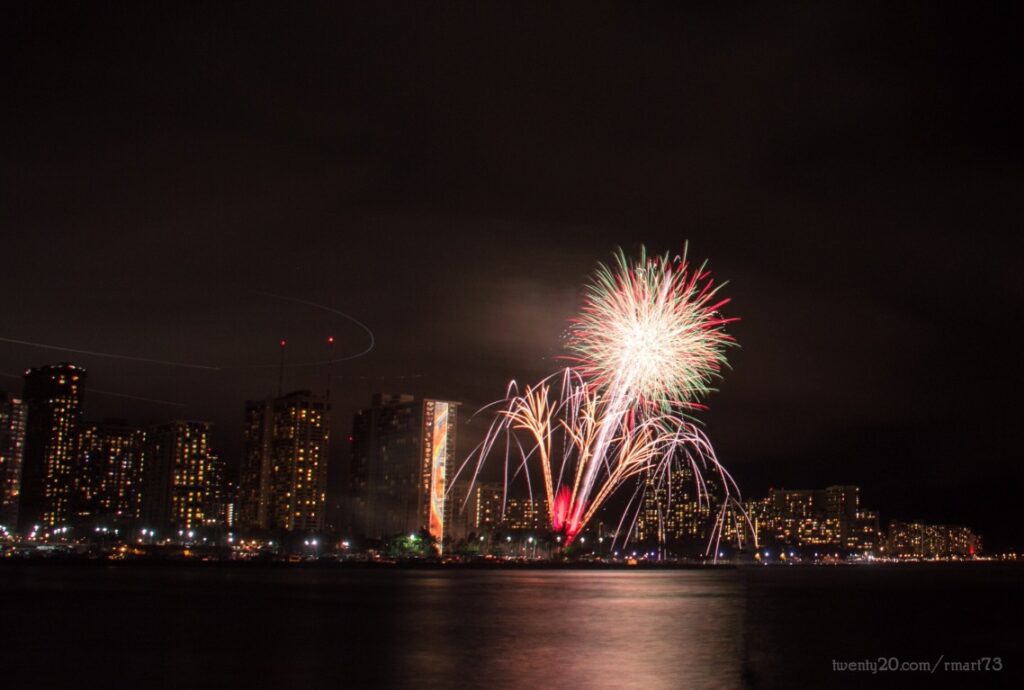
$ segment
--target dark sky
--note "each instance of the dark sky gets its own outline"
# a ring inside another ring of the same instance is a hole
[[[1020,12],[885,5],[684,11],[670,4],[482,7],[472,4],[349,7],[235,4],[230,9],[174,3],[110,8],[90,3],[22,5],[1,11],[0,200],[4,271],[0,272],[0,337],[96,351],[219,366],[218,372],[83,356],[0,341],[0,373],[69,358],[89,368],[89,389],[176,401],[182,408],[88,393],[87,415],[154,419],[184,416],[214,421],[216,445],[234,462],[240,450],[242,400],[275,391],[277,339],[287,337],[291,362],[324,358],[323,337],[333,332],[340,354],[365,348],[363,332],[330,313],[254,293],[264,291],[324,304],[364,320],[377,335],[372,354],[337,366],[337,440],[347,437],[352,410],[378,389],[451,397],[473,408],[500,396],[508,379],[531,380],[554,368],[565,320],[578,304],[580,282],[617,247],[679,251],[685,241],[728,285],[740,348],[705,417],[709,434],[746,491],[862,483],[864,502],[891,518],[922,518],[977,526],[993,546],[1024,545],[1013,517],[1024,479],[1018,435],[1022,370],[1016,331],[1021,328],[1021,107]],[[324,386],[324,369],[289,369],[286,387]],[[6,376],[0,387],[17,393],[20,381]],[[344,462],[345,443],[335,443],[335,463]]]

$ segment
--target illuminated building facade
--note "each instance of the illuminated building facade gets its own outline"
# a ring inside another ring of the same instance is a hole
[[[892,521],[889,527],[886,548],[887,555],[894,558],[919,559],[946,558],[969,558],[982,553],[981,538],[966,527],[930,524],[919,522]]]
[[[825,490],[773,490],[769,493],[775,519],[773,536],[776,541],[784,545],[824,546],[830,544],[830,540],[826,533]]]
[[[84,424],[80,427],[77,442],[77,455],[72,496],[72,511],[75,520],[80,522],[102,516],[106,516],[134,521],[141,517],[142,477],[147,434],[145,429],[124,422],[106,421],[99,424]]]
[[[71,516],[77,449],[77,435],[81,422],[84,387],[86,376],[85,370],[73,364],[63,363],[30,369],[25,373],[23,399],[27,407],[25,446],[22,473],[21,501],[19,511],[19,523],[23,528],[32,525],[56,526],[68,522]]]
[[[797,550],[809,553],[839,554],[843,556],[881,554],[882,539],[877,512],[860,508],[860,487],[836,485],[824,489],[802,490],[772,489],[768,497],[748,500],[743,503],[744,514],[736,508],[726,510],[722,544],[743,548],[749,545],[753,533],[761,546],[779,548],[783,551]]]
[[[245,444],[237,501],[239,527],[246,528],[321,531],[324,525],[329,441],[329,404],[326,398],[307,391],[297,391],[281,397],[246,403]]]
[[[223,524],[228,528],[235,528],[237,525],[237,482],[225,477],[222,494],[223,516]]]
[[[636,523],[636,538],[642,542],[666,544],[702,544],[709,536],[722,501],[720,486],[717,478],[708,473],[702,486],[697,485],[691,466],[673,469],[667,478],[664,474],[649,474],[645,479],[644,493]]]
[[[0,392],[0,524],[13,531],[17,527],[26,428],[27,406],[19,399],[10,397]]]
[[[427,529],[441,542],[448,534],[444,525],[452,520],[452,503],[447,486],[456,456],[457,439],[458,403],[433,399],[417,400],[411,395],[375,394],[371,407],[357,411],[353,422],[349,517],[355,530],[373,538],[381,538]]]
[[[420,524],[425,526],[432,537],[441,544],[447,534],[446,528],[452,521],[452,501],[448,501],[449,482],[453,474],[456,446],[457,403],[446,401],[427,399],[422,404],[420,483],[418,493],[418,512]]]
[[[149,433],[144,470],[143,521],[147,526],[161,528],[175,527],[185,529],[199,528],[205,524],[210,474],[209,423],[193,421],[174,421],[154,427]]]
[[[70,512],[75,522],[81,522],[100,515],[104,512],[105,484],[107,459],[98,425],[85,423],[80,426],[76,438],[76,450],[70,502]]]
[[[504,520],[504,511],[505,489],[501,483],[483,482],[477,482],[472,491],[472,502],[470,516],[471,524],[474,530],[479,531],[493,530],[501,526]]]
[[[519,497],[509,497],[506,502],[504,519],[502,523],[503,527],[510,530],[538,530],[541,526],[544,517],[540,502],[534,499]]]
[[[536,531],[546,524],[546,512],[543,506],[543,502],[520,496],[506,496],[502,483],[486,482],[478,482],[474,487],[467,507],[470,511],[471,524],[475,532],[502,530],[525,530]],[[460,498],[465,496],[465,491],[455,494]]]
[[[770,497],[749,500],[744,503],[744,507],[749,525],[745,526],[755,535],[758,544],[768,543],[773,538],[774,514]],[[739,544],[736,535],[730,534],[730,543]],[[745,528],[742,524],[735,528],[739,530]]]
[[[849,549],[851,534],[864,534],[867,526],[858,523],[858,515],[862,514],[859,507],[859,486],[831,486],[824,489],[804,490],[773,489],[769,496],[774,515],[773,536],[775,541],[785,545],[828,548]],[[872,515],[866,514],[862,521],[870,521]]]
[[[226,468],[223,459],[215,453],[210,453],[208,460],[204,515],[204,524],[208,527],[217,527],[227,525],[226,487]]]
[[[857,552],[867,554],[878,553],[882,544],[878,511],[858,510],[845,537],[845,548],[847,552]]]
[[[271,526],[287,530],[318,531],[323,529],[326,491],[329,436],[328,421],[328,404],[325,398],[303,391],[278,399],[275,412],[272,488]]]

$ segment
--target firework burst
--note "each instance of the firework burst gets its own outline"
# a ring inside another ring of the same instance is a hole
[[[704,264],[692,271],[684,255],[671,261],[668,255],[649,257],[642,248],[639,259],[633,263],[620,250],[612,267],[601,263],[588,285],[581,315],[573,320],[568,339],[569,359],[582,377],[598,388],[621,392],[638,402],[656,405],[665,410],[694,406],[711,391],[711,384],[726,364],[725,349],[736,341],[723,329],[732,319],[721,316],[719,311],[730,301],[716,296],[721,286],[715,286]]]
[[[521,391],[513,381],[487,434],[467,463],[475,459],[474,481],[485,461],[503,446],[506,482],[522,471],[529,484],[531,470],[535,465],[542,481],[551,530],[563,534],[570,545],[609,497],[626,484],[634,481],[636,489],[623,517],[625,521],[644,482],[638,480],[686,466],[693,471],[700,500],[711,502],[703,477],[706,472],[716,473],[725,493],[721,516],[728,504],[739,509],[738,487],[716,458],[709,440],[687,415],[699,408],[726,364],[726,349],[736,342],[724,329],[733,320],[720,314],[729,300],[721,298],[705,264],[691,268],[685,256],[650,256],[642,249],[638,260],[630,260],[620,251],[611,265],[600,264],[585,289],[585,300],[579,316],[572,321],[567,340],[569,367]],[[708,544],[717,550],[721,534],[721,517]]]

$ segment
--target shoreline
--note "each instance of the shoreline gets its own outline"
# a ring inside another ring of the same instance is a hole
[[[1021,565],[1016,561],[919,561],[860,563],[856,562],[842,563],[694,563],[678,562],[644,563],[515,562],[477,563],[348,561],[344,562],[321,561],[300,563],[265,560],[246,560],[228,561],[177,559],[135,559],[117,560],[66,558],[0,558],[0,567],[37,566],[48,568],[186,568],[243,570],[247,569],[345,571],[371,570],[442,571],[517,571],[540,570],[565,571],[663,571],[686,570],[729,571],[767,568],[872,567],[910,567],[983,565],[1000,566]]]

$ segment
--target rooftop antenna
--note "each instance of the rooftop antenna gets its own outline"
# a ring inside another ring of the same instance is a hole
[[[333,357],[334,335],[327,337],[327,379],[326,398],[329,406],[330,401]]]
[[[285,349],[287,344],[286,340],[282,339],[279,344],[280,354],[279,375],[277,397],[281,397],[283,394],[283,383],[285,360]]]

